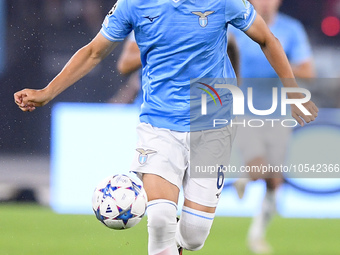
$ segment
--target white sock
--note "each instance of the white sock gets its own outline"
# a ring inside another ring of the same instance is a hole
[[[264,239],[265,237],[266,231],[268,226],[276,212],[276,199],[275,190],[269,190],[267,189],[262,205],[260,213],[256,216],[254,217],[250,228],[248,234],[248,239],[251,240],[255,240]]]
[[[176,218],[177,214],[177,206],[174,202],[167,200],[162,199],[158,199],[149,202],[147,207],[148,225],[149,240],[148,243],[148,255],[178,255],[178,251],[175,239],[175,235],[177,226],[177,222]]]
[[[201,249],[203,246],[205,241],[209,234],[215,214],[213,213],[208,213],[189,208],[190,207],[183,206],[181,217],[178,226],[176,234],[176,240],[179,246],[183,247],[184,249],[193,251]]]

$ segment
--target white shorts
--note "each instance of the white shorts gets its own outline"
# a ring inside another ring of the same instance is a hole
[[[140,123],[137,128],[137,132],[139,139],[131,168],[131,172],[136,172],[139,177],[144,173],[155,174],[165,179],[179,188],[183,187],[184,195],[186,199],[205,206],[216,207],[219,200],[220,193],[223,188],[224,178],[216,172],[207,175],[207,173],[201,176],[196,173],[191,177],[190,169],[196,169],[190,166],[194,161],[198,163],[197,159],[204,159],[204,164],[219,165],[225,165],[229,164],[232,143],[235,135],[236,130],[229,127],[225,127],[220,129],[199,131],[195,132],[178,132],[167,129],[154,127],[149,124],[144,123]]]
[[[283,164],[285,160],[285,157],[288,143],[291,136],[292,129],[288,127],[284,127],[277,124],[273,126],[267,122],[267,125],[260,127],[239,126],[237,135],[235,139],[235,145],[241,154],[245,164],[256,158],[261,157],[265,158],[269,164],[274,166]],[[247,124],[247,118],[246,121]]]

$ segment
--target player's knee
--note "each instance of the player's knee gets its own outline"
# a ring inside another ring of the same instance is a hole
[[[209,234],[209,230],[205,229],[197,231],[197,228],[196,230],[196,234],[188,235],[187,236],[183,236],[184,243],[183,247],[187,250],[194,251],[200,250],[204,245],[205,241],[207,238]]]
[[[201,249],[204,245],[205,241],[208,236],[213,222],[214,214],[210,213],[203,212],[196,210],[183,206],[182,214],[181,215],[181,219],[179,222],[178,229],[176,233],[176,240],[178,244],[187,250],[195,251]]]
[[[161,214],[153,213],[148,212],[148,228],[149,228],[160,231],[167,229],[164,227],[167,226],[170,222],[171,218],[173,218],[173,215],[170,215],[165,213]]]
[[[283,179],[278,177],[279,176],[275,176],[275,178],[269,178],[265,180],[266,182],[266,186],[268,190],[275,190],[279,188],[283,181]]]
[[[170,254],[172,250],[176,250],[175,243],[175,236],[177,225],[176,218],[177,208],[176,204],[168,200],[158,199],[159,200],[154,200],[148,203],[148,207],[147,211],[148,217],[148,234],[149,232],[148,254],[152,255],[159,254]]]
[[[175,203],[171,204],[170,201],[168,202],[165,200],[156,200],[149,204],[147,211],[148,217],[148,225],[149,231],[155,232],[157,236],[162,236],[162,233],[165,233],[169,231],[173,231],[173,230],[176,226],[176,213],[177,209]]]

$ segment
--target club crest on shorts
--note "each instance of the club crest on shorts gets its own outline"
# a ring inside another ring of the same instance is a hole
[[[198,11],[194,11],[190,13],[197,15],[198,17],[199,15],[199,23],[201,27],[206,27],[208,23],[208,19],[207,16],[210,15],[216,11],[207,11],[203,13]]]
[[[138,151],[140,153],[138,157],[138,162],[142,165],[144,165],[146,162],[148,158],[148,155],[151,154],[157,153],[157,151],[152,150],[148,149],[146,150],[142,148],[137,148],[136,151]]]

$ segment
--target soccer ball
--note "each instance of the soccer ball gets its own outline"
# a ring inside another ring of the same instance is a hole
[[[142,186],[137,184],[136,181],[125,175],[121,174],[105,178],[95,189],[92,200],[92,207],[97,219],[109,228],[118,230],[131,228],[140,222],[146,210],[147,198],[145,191]]]

